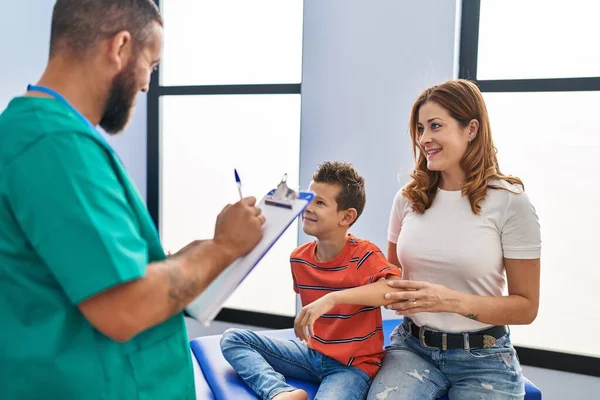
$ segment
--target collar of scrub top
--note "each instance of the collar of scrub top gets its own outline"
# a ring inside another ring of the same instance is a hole
[[[35,91],[47,94],[53,97],[65,105],[83,121],[87,124],[103,144],[111,153],[116,155],[116,153],[108,143],[104,137],[100,134],[95,126],[80,112],[67,101],[61,94],[57,92],[52,89],[42,86],[36,86],[31,84],[27,86],[27,91]]]

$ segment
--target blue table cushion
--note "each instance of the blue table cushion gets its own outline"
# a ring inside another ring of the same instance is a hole
[[[220,341],[221,335],[214,335],[195,339],[191,341],[192,352],[196,358],[213,393],[216,400],[228,400],[232,399],[241,400],[258,398],[254,393],[239,377],[224,358],[220,350]],[[313,400],[318,388],[318,384],[288,378],[289,385],[305,390],[309,395],[309,399]],[[542,395],[538,388],[525,378],[526,400],[542,400]],[[262,331],[260,333],[268,336],[289,339],[295,339],[293,328],[284,330]],[[402,320],[385,320],[383,324],[384,338],[384,345],[388,345],[390,341],[389,335]],[[441,400],[448,400],[444,396]],[[202,400],[202,396],[197,399]]]
[[[202,369],[208,383],[214,394],[215,400],[250,399],[258,399],[254,392],[243,382],[222,355],[220,348],[220,343],[221,335],[215,335],[211,336],[201,337],[191,341],[191,349]],[[286,377],[286,381],[291,385],[298,388],[303,389],[309,394],[309,398],[313,399],[319,386],[314,383],[307,382]],[[262,331],[261,334],[285,339],[294,337],[293,329],[285,330]]]
[[[195,386],[196,400],[214,400],[215,398],[211,389],[201,369],[195,356],[192,350],[192,363],[194,376]]]

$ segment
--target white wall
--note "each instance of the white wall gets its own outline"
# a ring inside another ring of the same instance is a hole
[[[361,0],[305,0],[302,96],[302,121],[300,176],[301,187],[307,187],[318,164],[327,160],[344,160],[352,163],[365,178],[367,187],[367,204],[364,212],[351,231],[358,236],[373,241],[385,251],[387,247],[387,225],[393,197],[399,188],[407,181],[409,172],[413,165],[411,143],[408,132],[409,111],[418,94],[428,86],[457,77],[458,45],[460,2],[455,1],[426,0],[414,1],[380,0],[375,7],[372,2]],[[300,230],[300,243],[311,240]],[[395,315],[386,311],[385,315],[389,318]]]
[[[4,110],[12,98],[25,92],[27,84],[37,82],[43,72],[47,62],[49,46],[51,15],[54,2],[45,0],[21,1],[0,0],[0,7],[3,18],[0,28],[0,47],[3,59],[0,63],[0,112]],[[146,195],[146,96],[142,94],[138,98],[137,105],[131,123],[125,131],[117,137],[112,137],[108,139],[122,160],[144,199]]]
[[[48,56],[51,15],[53,3],[49,1],[43,1],[37,0],[35,7],[25,2],[17,2],[6,0],[0,0],[3,19],[0,29],[0,49],[2,49],[3,59],[0,63],[0,110],[4,110],[12,98],[25,92],[27,84],[36,82],[43,72]]]
[[[356,235],[369,239],[385,249],[387,245],[387,224],[392,200],[413,164],[412,152],[408,129],[408,119],[412,104],[420,92],[429,86],[457,76],[457,14],[461,15],[456,1],[425,0],[415,1],[381,0],[376,3],[362,0],[305,0],[304,50],[302,90],[302,123],[300,185],[307,187],[318,163],[327,160],[343,160],[351,162],[366,179],[367,189],[367,205],[365,211],[353,229]],[[302,233],[301,242],[310,239]]]

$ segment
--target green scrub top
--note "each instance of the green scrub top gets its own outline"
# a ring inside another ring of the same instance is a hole
[[[194,382],[189,345],[183,315],[179,314],[123,343],[114,342],[94,328],[76,306],[84,300],[112,287],[144,276],[148,263],[164,259],[165,254],[145,205],[116,156],[106,148],[93,130],[60,101],[48,98],[19,97],[13,99],[0,118],[0,400],[56,399],[66,400],[75,399],[195,399]]]

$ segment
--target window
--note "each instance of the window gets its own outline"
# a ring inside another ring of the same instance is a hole
[[[164,0],[162,10],[165,22],[164,33],[164,60],[161,64],[161,84],[167,86],[190,85],[269,84],[297,83],[301,81],[303,1],[262,0],[249,2],[242,0],[226,0],[214,1],[182,0],[174,1]]]
[[[273,182],[280,182],[282,167],[291,176],[299,177],[299,153],[277,152],[277,149],[298,148],[300,139],[300,94],[263,95],[177,96],[163,96],[162,101],[162,131],[166,133],[162,138],[161,232],[163,243],[167,248],[177,249],[183,247],[193,238],[209,238],[213,236],[215,219],[225,204],[236,201],[239,196],[233,177],[234,167],[242,174],[244,196],[251,194],[259,198],[273,188]],[[293,284],[289,267],[289,255],[297,245],[297,224],[289,229],[268,254],[267,258],[251,274],[227,303],[227,307],[282,315],[295,316],[296,304],[292,289]],[[283,287],[286,291],[280,294],[274,286]],[[279,301],[272,301],[272,296],[277,296]]]
[[[600,76],[600,52],[595,51],[600,33],[600,26],[597,22],[597,16],[600,12],[600,3],[587,0],[575,0],[554,4],[541,0],[521,1],[517,0],[491,1],[487,0],[481,3],[477,74],[479,80],[504,79],[521,79],[564,78]]]
[[[290,186],[299,185],[301,74],[303,2],[299,0],[282,2],[275,0],[258,0],[251,3],[238,0],[211,1],[205,0],[165,0],[160,3],[165,21],[163,62],[153,78],[148,100],[148,204],[166,249],[177,250],[193,240],[213,237],[215,219],[224,206],[239,199],[233,172],[236,167],[243,181],[243,194],[260,198],[276,186],[286,172]],[[263,326],[291,326],[296,312],[296,296],[293,289],[288,257],[298,243],[298,227],[296,222],[283,236],[226,303],[217,319]],[[286,148],[286,153],[277,153],[278,148]]]
[[[513,0],[500,2],[464,0],[463,8],[460,69],[461,77],[475,80],[483,93],[490,116],[501,171],[506,174],[520,176],[540,218],[542,233],[541,290],[539,316],[531,326],[511,326],[513,341],[524,364],[600,376],[600,343],[583,339],[587,334],[600,331],[600,296],[596,287],[600,279],[600,264],[595,251],[599,244],[597,230],[600,225],[600,187],[597,183],[600,157],[600,139],[596,117],[600,96],[600,58],[593,48],[600,29],[593,19],[600,9],[595,2],[575,1],[558,4],[539,1],[520,2]]]

